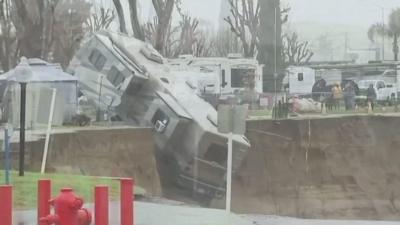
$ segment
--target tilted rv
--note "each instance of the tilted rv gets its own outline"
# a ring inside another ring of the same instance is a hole
[[[194,193],[212,198],[225,195],[225,185],[227,150],[227,136],[217,131],[217,112],[213,107],[198,96],[196,90],[188,81],[188,76],[177,75],[170,71],[163,58],[152,46],[133,38],[114,33],[102,32],[95,35],[85,42],[72,61],[69,71],[79,78],[79,84],[82,92],[90,101],[94,102],[102,113],[113,114],[114,118],[141,126],[153,126],[158,158],[168,161],[168,171],[174,175],[174,182],[184,187],[191,189]],[[249,144],[245,137],[240,135],[234,135],[233,166],[234,171],[239,167],[249,148]]]

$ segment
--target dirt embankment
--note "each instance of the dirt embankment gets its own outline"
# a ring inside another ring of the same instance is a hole
[[[155,147],[151,129],[145,128],[122,128],[120,129],[109,129],[81,130],[70,133],[58,133],[52,135],[49,147],[49,154],[47,170],[75,174],[79,174],[99,176],[132,177],[138,185],[146,189],[147,192],[152,195],[161,195],[161,187],[155,157]],[[39,171],[41,164],[44,140],[27,144],[30,152],[28,159],[30,170]]]
[[[252,145],[250,154],[234,178],[233,189],[233,210],[242,213],[257,213],[308,218],[353,219],[384,219],[391,220],[400,219],[400,118],[364,116],[366,117],[352,117],[306,120],[288,120],[277,123],[273,121],[250,121],[247,125],[247,135]]]

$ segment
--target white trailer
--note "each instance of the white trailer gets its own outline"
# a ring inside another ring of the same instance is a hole
[[[311,94],[312,90],[312,88],[316,80],[315,71],[314,69],[307,67],[298,67],[292,66],[287,69],[287,74],[284,79],[283,84],[288,88],[289,94],[298,94],[300,95]]]

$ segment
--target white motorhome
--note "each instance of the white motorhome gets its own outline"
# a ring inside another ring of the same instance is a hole
[[[287,73],[283,81],[284,86],[288,89],[289,94],[295,95],[300,95],[311,94],[313,85],[315,84],[316,80],[316,74],[314,69],[307,67],[298,67],[292,66],[287,69]]]
[[[201,92],[205,94],[215,94],[220,95],[233,94],[241,91],[245,89],[248,76],[254,74],[255,91],[258,93],[263,93],[263,66],[258,63],[256,59],[242,58],[241,56],[232,54],[225,58],[212,57],[202,58],[194,57],[190,55],[183,55],[176,59],[170,59],[169,64],[172,70],[177,71],[185,71],[181,74],[189,73],[191,76],[190,80],[195,87]]]

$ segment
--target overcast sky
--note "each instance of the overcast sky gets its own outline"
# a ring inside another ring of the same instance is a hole
[[[294,23],[309,22],[313,22],[331,24],[345,24],[366,27],[373,23],[380,22],[382,19],[382,8],[384,11],[386,20],[392,9],[400,7],[400,0],[287,0],[287,1],[292,9],[291,14],[291,21]]]
[[[367,27],[373,23],[380,22],[382,19],[382,8],[385,12],[385,21],[393,8],[400,7],[400,0],[282,0],[282,5],[288,5],[291,7],[290,18],[292,24],[301,23],[310,23],[308,22],[331,25],[338,24],[343,24]],[[221,0],[182,0],[183,10],[196,17],[218,25],[220,10]],[[143,20],[147,20],[148,17],[152,12],[151,0],[138,0],[142,13],[144,17]],[[103,4],[112,6],[112,0],[92,0]],[[121,0],[123,4],[127,4],[127,0]]]
[[[388,15],[393,8],[400,7],[400,0],[284,0],[284,5],[288,4],[292,8],[290,15],[291,21],[293,24],[298,23],[313,22],[332,25],[335,24],[343,24],[361,26],[366,27],[373,23],[380,22],[383,8],[385,12],[385,19],[387,19]],[[212,22],[217,23],[219,18],[221,0],[182,0],[184,10],[196,17]],[[148,15],[150,11],[151,0],[142,0],[141,2],[144,15]]]

